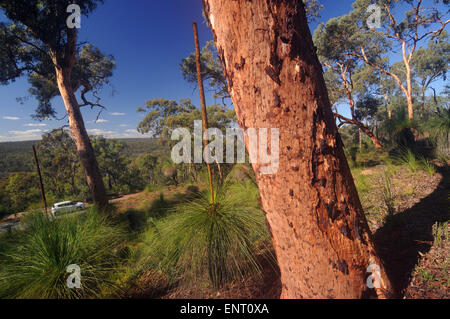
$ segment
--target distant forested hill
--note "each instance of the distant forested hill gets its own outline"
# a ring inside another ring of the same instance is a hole
[[[129,139],[117,139],[123,142],[128,146],[125,150],[126,154],[132,158],[137,157],[141,155],[150,153],[154,155],[170,155],[170,151],[167,145],[161,145],[158,141],[158,139],[150,138],[133,138]]]
[[[6,142],[0,143],[0,178],[6,177],[9,173],[18,172],[30,172],[35,170],[32,149],[33,144],[37,145],[40,141],[25,141],[23,142]],[[132,159],[144,154],[151,153],[155,155],[169,155],[169,148],[160,144],[157,139],[147,138],[136,138],[134,139],[118,139],[127,145],[125,151],[127,156]]]
[[[0,178],[7,176],[9,173],[18,172],[27,172],[32,171],[34,166],[32,149],[32,145],[38,143],[38,141],[26,141],[22,142],[6,142],[0,143]]]

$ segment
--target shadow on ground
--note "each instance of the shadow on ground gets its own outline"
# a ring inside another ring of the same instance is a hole
[[[164,218],[169,214],[173,213],[173,209],[178,205],[192,200],[200,195],[198,188],[190,186],[183,192],[178,192],[166,197],[163,192],[160,192],[159,196],[151,201],[149,204],[145,204],[140,208],[129,208],[119,215],[119,222],[123,222],[128,226],[128,230],[132,233],[140,233],[146,230],[149,225],[149,219],[155,220]]]
[[[427,253],[433,244],[432,226],[437,222],[441,223],[450,220],[450,215],[449,208],[450,170],[448,166],[439,170],[443,177],[440,183],[433,193],[423,199],[415,205],[388,218],[383,226],[375,232],[374,237],[379,253],[383,260],[389,276],[396,292],[396,297],[401,298],[410,281],[412,272],[420,257],[419,252],[423,254]]]

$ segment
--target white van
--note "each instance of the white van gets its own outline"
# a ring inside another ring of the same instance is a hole
[[[80,210],[84,210],[86,208],[85,207],[84,203],[80,202],[64,201],[66,202],[55,203],[52,207],[51,212],[54,217],[58,215],[61,215]]]

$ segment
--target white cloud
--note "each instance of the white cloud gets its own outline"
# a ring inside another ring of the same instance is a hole
[[[120,127],[127,127],[129,125],[125,124],[120,124]]]
[[[32,130],[19,131],[15,130],[11,131],[9,131],[10,134],[15,135],[21,135],[19,136],[27,135],[31,135],[38,134],[43,132],[43,130],[39,129],[30,129]]]
[[[47,125],[48,124],[38,123],[30,123],[28,124],[24,124],[25,127],[46,127]]]
[[[108,113],[112,116],[124,116],[127,114],[118,112],[114,112],[112,113]]]
[[[122,133],[118,133],[111,136],[113,138],[148,138],[152,136],[151,134],[142,134],[137,131],[138,130],[133,129],[129,129],[127,130],[126,130]]]
[[[122,132],[115,132],[104,137],[120,139],[121,138],[148,138],[152,136],[151,134],[142,134],[138,132],[134,129],[129,129]]]
[[[5,120],[14,120],[12,121],[20,120],[20,118],[18,117],[6,116],[1,117]]]
[[[40,129],[32,129],[28,130],[24,130],[22,131],[16,130],[9,131],[7,132],[11,135],[7,136],[2,136],[0,137],[0,141],[21,141],[40,140],[42,135],[42,134],[47,132]]]
[[[108,120],[100,119],[97,120],[93,122],[96,123],[104,123],[108,122]]]
[[[98,129],[88,129],[87,132],[92,135],[103,135],[104,137],[108,137],[109,135],[114,134],[114,131]]]

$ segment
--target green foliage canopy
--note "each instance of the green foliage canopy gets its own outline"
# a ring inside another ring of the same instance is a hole
[[[10,22],[0,22],[0,84],[6,85],[22,76],[27,76],[31,87],[28,93],[37,99],[38,103],[35,115],[35,119],[43,119],[56,116],[56,112],[52,106],[51,99],[59,94],[56,80],[55,67],[68,65],[74,62],[71,77],[72,88],[74,92],[80,91],[82,102],[80,106],[101,107],[98,94],[102,87],[109,84],[109,79],[115,66],[114,58],[110,56],[105,56],[101,51],[90,44],[78,45],[76,41],[76,30],[67,28],[66,21],[68,14],[65,9],[74,1],[54,0],[0,0],[0,7]],[[75,2],[80,6],[82,15],[88,16],[102,0],[80,0]],[[75,53],[75,61],[70,60],[73,53]]]

